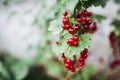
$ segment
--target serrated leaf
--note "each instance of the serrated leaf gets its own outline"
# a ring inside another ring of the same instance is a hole
[[[61,22],[56,20],[55,20],[51,22],[49,27],[48,30],[53,32],[51,33],[54,35],[59,34],[62,30],[61,26]]]
[[[92,6],[92,5],[96,7],[99,6],[105,7],[105,5],[108,0],[89,0],[87,1],[83,1],[84,4],[83,4],[85,8],[88,8]]]
[[[25,64],[27,63],[21,62],[16,63],[18,62],[15,63],[10,66],[12,71],[13,71],[14,75],[15,75],[15,79],[17,80],[21,80],[27,75],[28,71],[28,65]]]
[[[75,1],[72,0],[68,0],[70,1],[66,3],[66,9],[72,11],[73,11],[78,2],[78,0],[73,0]]]
[[[91,19],[95,20],[93,19],[96,19],[99,23],[103,22],[101,21],[107,18],[106,17],[102,15],[96,14],[95,13],[92,17],[91,15]]]

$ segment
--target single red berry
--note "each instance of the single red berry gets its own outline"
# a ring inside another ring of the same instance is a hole
[[[79,40],[79,36],[74,36],[73,39],[74,41],[78,41]]]
[[[84,17],[86,17],[88,12],[86,11],[84,11],[83,14]]]
[[[69,39],[65,42],[68,44],[73,44],[74,42],[74,40],[73,39]]]
[[[69,68],[69,64],[67,62],[65,65],[66,68]]]
[[[81,18],[77,18],[77,22],[82,22],[82,19]]]
[[[83,51],[83,52],[88,53],[88,49],[86,47]]]
[[[87,12],[87,16],[92,16],[92,13],[91,12]]]
[[[80,30],[80,26],[78,25],[77,24],[74,28],[75,31],[79,31]]]
[[[90,28],[90,33],[92,34],[96,32],[97,29],[97,25],[94,21],[93,24]]]
[[[71,72],[75,72],[75,68],[71,70]]]
[[[87,20],[86,24],[88,25],[92,24],[92,21],[91,20]]]
[[[56,42],[57,46],[59,43],[57,40]]]
[[[81,14],[79,13],[75,16],[78,18],[80,18]]]
[[[82,26],[85,28],[83,29],[89,29],[89,26],[87,25]]]
[[[64,18],[62,22],[64,23],[62,24],[69,24],[69,22],[68,18]]]
[[[84,59],[85,59],[89,56],[86,54],[85,54],[80,56]]]
[[[66,26],[64,25],[61,27],[64,29],[66,29]]]
[[[70,27],[71,26],[67,24],[66,26],[65,24],[66,29],[69,29]]]
[[[84,66],[85,62],[83,61],[79,63],[79,66]]]
[[[74,41],[72,45],[74,46],[78,46],[78,42],[75,41],[75,43]]]
[[[82,22],[86,22],[87,21],[87,17],[82,17],[81,20]]]
[[[71,28],[67,31],[71,34],[74,34],[75,32],[73,28]]]
[[[72,65],[76,64],[75,63],[75,60],[70,60],[69,64]]]
[[[65,10],[63,13],[63,17],[64,15],[66,17],[68,14],[67,10],[66,12]]]
[[[81,57],[78,59],[79,63],[84,61],[85,60]]]

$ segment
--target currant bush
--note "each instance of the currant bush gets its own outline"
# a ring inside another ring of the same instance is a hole
[[[70,16],[67,15],[69,15],[67,11],[63,12],[63,16],[62,23],[63,24],[62,27],[63,30],[67,30],[69,35],[70,33],[72,36],[72,37],[66,40],[66,44],[70,45],[71,46],[75,46],[73,47],[79,46],[79,40],[81,40],[79,35],[89,33],[93,33],[97,30],[97,26],[95,22],[91,20],[90,21],[90,16],[92,16],[92,13],[86,10],[82,10],[78,12],[77,12]],[[70,71],[73,72],[78,71],[76,70],[82,68],[85,64],[85,60],[88,56],[88,50],[86,47],[84,50],[80,52],[80,56],[77,60],[77,62],[74,58],[73,60],[71,59],[70,59],[63,54],[65,53],[62,53],[62,58],[65,68]],[[71,23],[70,18],[74,19],[73,23],[72,21]]]

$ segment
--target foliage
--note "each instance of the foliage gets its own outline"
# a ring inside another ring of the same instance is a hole
[[[115,29],[115,31],[114,31],[117,36],[120,36],[120,20],[116,19],[114,19],[111,23],[111,25],[113,25]]]

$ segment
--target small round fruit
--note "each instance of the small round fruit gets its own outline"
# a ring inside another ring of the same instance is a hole
[[[73,44],[73,46],[78,46],[78,42],[75,41]]]
[[[63,11],[63,16],[65,16],[65,18],[68,14],[68,12],[66,10],[64,13]]]
[[[85,28],[83,29],[89,29],[89,26],[87,25],[82,26]]]
[[[78,41],[79,40],[79,36],[74,36],[73,39],[74,41]]]
[[[87,17],[82,17],[81,20],[82,22],[86,22],[87,21]]]
[[[68,44],[73,44],[74,43],[73,39],[69,39],[65,42]]]
[[[82,22],[82,19],[81,18],[77,18],[77,22]]]
[[[69,22],[68,18],[64,18],[62,22],[64,23],[62,24],[69,24]]]
[[[76,25],[74,28],[75,31],[79,31],[80,30],[80,26]]]
[[[66,24],[68,25],[65,25],[65,28],[68,29],[70,28],[70,25]]]
[[[75,32],[73,28],[71,28],[67,31],[71,34],[74,34]]]

